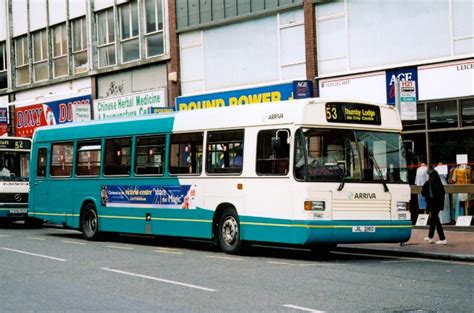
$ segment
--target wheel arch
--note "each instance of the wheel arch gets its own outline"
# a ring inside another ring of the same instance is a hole
[[[95,208],[97,212],[97,214],[99,214],[98,210],[98,206],[97,203],[94,198],[87,198],[82,201],[82,202],[79,213],[79,229],[82,229],[82,217],[86,207],[88,204],[92,204]]]
[[[212,225],[212,238],[217,241],[218,224],[223,213],[226,209],[231,209],[235,211],[237,215],[238,216],[239,216],[238,211],[235,205],[229,202],[223,202],[218,205],[214,213]]]

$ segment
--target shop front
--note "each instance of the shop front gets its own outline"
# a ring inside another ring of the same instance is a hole
[[[46,126],[91,120],[91,110],[92,98],[90,94],[85,95],[72,95],[65,98],[57,99],[57,97],[51,98],[46,97],[39,101],[30,100],[11,103],[14,107],[15,115],[14,113],[15,136],[32,138],[36,128]]]
[[[435,168],[446,182],[445,190],[450,194],[441,217],[443,223],[455,223],[462,215],[474,216],[474,58],[455,61],[406,67],[342,77],[318,79],[318,84],[321,97],[345,96],[350,99],[395,104],[394,77],[402,81],[412,81],[415,88],[414,96],[415,100],[410,107],[401,107],[403,130],[403,137],[406,149],[409,169],[409,180],[414,195],[418,194],[427,178],[426,172],[430,166]],[[424,202],[414,201],[413,205],[423,210]]]

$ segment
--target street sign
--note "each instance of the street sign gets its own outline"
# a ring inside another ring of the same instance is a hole
[[[417,120],[417,108],[416,103],[417,105],[416,92],[416,85],[415,81],[406,80],[408,81],[400,81],[399,85],[400,91],[400,114],[402,120]]]

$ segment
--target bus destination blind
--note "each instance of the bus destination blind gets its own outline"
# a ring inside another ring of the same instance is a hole
[[[380,107],[372,105],[355,103],[326,103],[326,118],[328,122],[339,123],[362,124],[377,125],[381,125],[381,118]]]
[[[0,148],[5,149],[13,149],[17,150],[24,149],[29,149],[31,148],[31,144],[29,140],[13,139],[0,139]]]

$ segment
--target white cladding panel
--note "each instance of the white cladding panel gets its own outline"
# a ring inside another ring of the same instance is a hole
[[[69,19],[72,19],[86,15],[87,7],[87,1],[75,0],[68,0],[69,2]]]
[[[6,9],[6,0],[0,0],[0,41],[2,41],[6,39],[7,32],[7,28]]]
[[[100,11],[100,10],[108,8],[113,6],[114,2],[114,0],[91,0],[94,1],[94,11]]]
[[[235,24],[228,25],[204,31],[204,61],[205,81],[206,90],[214,90],[238,86],[270,82],[279,80],[279,63],[277,18],[276,15]]]
[[[13,31],[13,35],[14,37],[22,35],[27,33],[28,29],[27,30],[28,25],[27,6],[27,0],[18,0],[12,2],[12,9]]]
[[[445,98],[470,96],[474,95],[474,59],[460,61],[426,66],[418,67],[419,100],[426,100],[441,99]]]
[[[36,0],[32,1],[30,0],[29,7],[30,5],[30,31],[33,32],[33,31],[45,28],[47,25],[47,11],[46,0]],[[54,1],[50,1],[50,6],[54,5]]]
[[[68,98],[80,94],[91,94],[91,82],[90,78],[83,78],[66,83],[58,84],[34,89],[16,93],[16,103],[22,103],[18,105],[21,106],[21,104],[30,105],[39,101],[45,101],[45,99],[51,101]],[[38,97],[39,95],[45,96],[39,99]]]
[[[325,79],[321,79],[319,82],[320,97],[325,98],[341,98],[352,99],[355,101],[368,101],[380,103],[387,103],[386,94],[386,87],[385,72],[376,72],[367,74]]]
[[[66,1],[68,0],[49,0],[49,21],[50,25],[53,25],[66,21],[66,16],[67,16],[66,12],[67,10]]]

